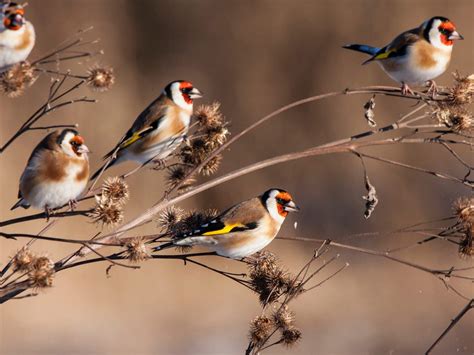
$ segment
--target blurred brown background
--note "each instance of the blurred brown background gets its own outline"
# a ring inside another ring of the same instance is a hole
[[[63,64],[81,73],[96,62],[114,66],[118,81],[111,91],[97,94],[85,89],[80,94],[98,97],[98,104],[77,104],[51,114],[42,123],[78,123],[90,149],[93,170],[99,166],[100,157],[114,145],[144,107],[159,94],[165,84],[174,79],[188,79],[206,94],[203,102],[221,101],[223,112],[231,122],[230,132],[237,132],[278,107],[301,98],[347,87],[394,84],[376,65],[360,66],[365,56],[339,48],[345,43],[358,42],[382,46],[402,31],[416,26],[433,15],[450,17],[467,40],[457,43],[449,70],[472,74],[474,34],[473,0],[365,1],[360,0],[320,1],[206,1],[30,0],[26,14],[36,27],[37,44],[30,58],[38,58],[76,31],[94,25],[90,38],[99,37],[106,55],[79,65]],[[0,354],[242,354],[247,344],[248,322],[261,311],[255,294],[217,275],[179,261],[148,261],[137,271],[115,267],[107,279],[104,264],[78,268],[58,274],[52,288],[33,298],[10,302],[0,307]],[[272,187],[282,187],[291,192],[303,211],[290,217],[279,235],[325,238],[381,250],[411,243],[416,236],[373,238],[344,238],[348,233],[386,231],[450,215],[454,198],[471,193],[463,186],[392,166],[367,161],[370,176],[381,201],[370,220],[363,219],[363,174],[359,161],[351,155],[337,155],[312,158],[275,166],[218,186],[182,204],[184,208],[224,208]],[[267,353],[332,354],[422,354],[465,303],[430,275],[379,258],[333,249],[341,255],[339,265],[349,261],[351,266],[320,289],[302,296],[293,306],[304,338],[292,351],[277,346]],[[306,105],[281,115],[239,141],[226,153],[221,173],[280,153],[294,151],[367,130],[362,108],[367,96],[352,96]],[[20,138],[0,159],[0,216],[2,220],[30,213],[22,210],[8,211],[16,199],[18,180],[30,152],[45,132],[32,132]],[[1,143],[45,100],[49,80],[45,75],[19,99],[0,97]],[[440,147],[408,146],[371,150],[370,152],[459,175],[464,171]],[[163,174],[144,170],[130,179],[132,198],[126,209],[127,221],[162,196]],[[400,257],[433,267],[473,266],[472,260],[459,260],[455,246],[436,242],[400,253]],[[474,354],[474,314],[468,314],[437,348],[436,354]],[[294,272],[312,255],[312,244],[277,240],[268,247]],[[378,98],[375,117],[380,126],[391,122],[411,108],[408,102],[397,99]],[[87,238],[99,229],[81,217],[61,222],[48,235]],[[36,242],[35,249],[56,259],[73,250],[70,246]],[[0,263],[4,263],[20,247],[20,242],[0,240]],[[6,230],[36,234],[46,222],[29,222]],[[208,260],[212,264],[234,271],[240,267],[235,262]],[[135,165],[127,163],[109,170],[111,175],[126,171]],[[441,84],[452,83],[449,71],[437,80]],[[459,289],[472,296],[472,285]],[[152,225],[139,232],[156,231]]]

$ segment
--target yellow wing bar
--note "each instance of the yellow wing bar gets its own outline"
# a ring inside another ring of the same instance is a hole
[[[233,228],[238,227],[243,227],[245,226],[239,223],[235,223],[237,224],[233,224],[227,225],[224,227],[218,230],[215,230],[203,233],[202,235],[205,236],[209,236],[223,234],[229,233]]]

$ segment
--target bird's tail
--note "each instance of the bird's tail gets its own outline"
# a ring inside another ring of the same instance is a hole
[[[19,207],[22,207],[26,209],[30,207],[30,205],[26,204],[24,199],[22,198],[21,198],[9,209],[12,210],[13,210]]]
[[[380,51],[380,48],[370,46],[366,45],[356,44],[351,44],[347,45],[344,45],[343,48],[344,48],[364,53],[371,55],[371,58],[370,58],[361,64],[366,64],[374,59],[375,55]]]

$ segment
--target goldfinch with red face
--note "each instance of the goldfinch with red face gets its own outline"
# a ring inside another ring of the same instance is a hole
[[[111,158],[106,168],[109,168],[124,161],[131,160],[144,164],[152,160],[161,160],[166,158],[170,154],[179,146],[188,130],[193,110],[193,100],[203,97],[202,93],[189,82],[181,80],[171,82],[167,85],[161,95],[148,106],[137,118],[132,126],[115,147],[103,159]],[[102,167],[93,175],[91,179],[95,179],[102,170]]]
[[[0,21],[0,73],[6,70],[11,66],[25,60],[33,49],[35,42],[35,33],[33,25],[29,22],[25,20],[24,15],[25,14],[23,6],[17,4],[12,1],[1,6]]]
[[[343,46],[345,48],[365,53],[372,56],[362,64],[376,61],[389,76],[394,80],[402,84],[402,90],[403,94],[412,93],[408,85],[419,85],[430,81],[432,89],[435,87],[433,80],[446,71],[451,58],[454,40],[462,40],[463,38],[456,30],[455,25],[448,18],[436,16],[426,21],[417,28],[404,32],[398,36],[389,44],[382,48],[372,47],[367,45],[353,44]]]
[[[175,246],[187,246],[202,245],[215,252],[219,255],[235,259],[240,259],[251,255],[267,246],[275,237],[289,212],[299,211],[290,194],[283,190],[274,188],[265,192],[261,195],[242,202],[226,210],[217,217],[188,234],[176,238],[172,242],[166,243],[154,249],[156,251]]]
[[[20,200],[11,208],[12,210],[18,207],[28,208],[32,206],[38,209],[44,209],[48,215],[52,209],[58,208],[70,203],[74,203],[84,190],[88,182],[89,174],[88,147],[84,144],[84,140],[74,129],[66,129],[61,132],[55,131],[46,136],[34,149],[21,176],[18,196]]]

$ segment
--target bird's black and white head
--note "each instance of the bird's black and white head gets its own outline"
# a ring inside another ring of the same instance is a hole
[[[452,46],[455,40],[462,40],[463,36],[458,33],[455,26],[453,22],[446,18],[441,16],[437,16],[425,21],[422,25],[423,35],[426,40],[434,46],[441,49],[448,50],[452,50]]]
[[[170,83],[165,87],[164,92],[166,96],[170,99],[177,105],[186,110],[192,111],[193,107],[193,100],[201,98],[204,95],[196,88],[190,82],[182,80],[178,80]]]
[[[273,219],[278,222],[282,223],[290,211],[291,212],[296,212],[300,210],[293,200],[291,195],[287,191],[277,188],[273,188],[268,190],[261,196],[262,202],[266,208]]]
[[[72,157],[81,158],[86,158],[89,151],[88,147],[84,143],[84,138],[78,134],[77,130],[71,129],[64,129],[60,134],[57,139],[57,143],[64,152],[68,155]]]
[[[22,28],[25,22],[24,14],[25,15],[23,6],[13,2],[9,2],[2,6],[2,22],[5,29],[16,31]]]

